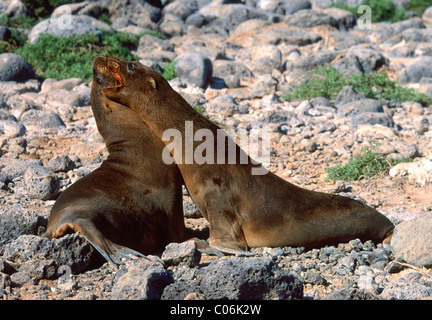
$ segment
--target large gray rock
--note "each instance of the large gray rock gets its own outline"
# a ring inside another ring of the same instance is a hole
[[[10,243],[5,246],[3,258],[14,262],[21,265],[30,260],[53,260],[58,267],[65,266],[73,273],[77,273],[87,268],[96,252],[87,240],[81,234],[76,233],[65,236],[61,238],[52,240],[33,235],[22,235]]]
[[[109,12],[110,10],[110,19],[112,22],[113,29],[117,29],[125,27],[129,25],[136,25],[136,26],[151,30],[157,30],[157,22],[161,19],[162,13],[162,5],[160,0],[131,0],[127,1],[119,0],[110,1]]]
[[[364,99],[353,101],[342,104],[338,104],[337,107],[339,115],[344,116],[354,116],[362,113],[369,112],[384,112],[382,105],[378,100],[366,98]]]
[[[285,20],[284,20],[287,24],[292,25],[303,28],[310,28],[321,25],[330,25],[334,27],[338,26],[337,20],[327,14],[323,12],[317,11],[310,9],[306,10],[302,10],[290,15],[286,16]]]
[[[398,83],[417,83],[421,82],[425,78],[432,78],[432,70],[430,67],[432,64],[432,56],[422,56],[417,58],[408,66],[404,69],[398,79]]]
[[[220,259],[210,264],[206,269],[203,275],[200,288],[207,299],[253,300],[273,299],[301,299],[303,296],[303,284],[298,278],[282,269],[270,258],[252,258],[230,257]]]
[[[22,114],[21,118],[21,122],[25,125],[27,129],[33,128],[44,129],[58,129],[66,127],[66,126],[62,119],[56,113],[39,110],[28,110]]]
[[[57,195],[60,186],[60,182],[56,174],[53,173],[52,170],[42,166],[33,166],[28,168],[25,172],[24,177],[24,181],[25,187],[27,194],[30,198],[44,200],[48,200],[53,198]]]
[[[157,257],[151,257],[155,259],[148,260],[146,259],[138,259],[126,261],[126,264],[122,265],[116,275],[110,299],[117,300],[153,300],[160,299],[164,289],[168,285],[173,282],[172,277],[163,264]]]
[[[48,34],[59,37],[61,36],[68,37],[90,33],[101,34],[101,30],[113,31],[110,26],[92,17],[84,15],[61,15],[63,16],[53,17],[42,21],[33,27],[28,37],[29,43],[35,43],[41,34]]]
[[[6,136],[4,137],[12,138],[21,136],[25,134],[26,130],[26,129],[23,124],[20,123],[12,120],[0,120],[0,134]]]
[[[10,242],[22,235],[33,235],[37,234],[39,227],[46,226],[46,219],[39,215],[36,211],[32,211],[24,209],[20,204],[16,204],[0,209],[0,253],[5,245]]]
[[[420,217],[400,223],[395,228],[391,243],[394,249],[395,256],[402,259],[412,265],[420,267],[422,266],[431,267],[432,265],[432,214],[427,214]]]
[[[180,243],[171,243],[166,246],[165,250],[162,255],[162,259],[168,266],[177,265],[186,265],[192,267],[196,266],[199,264],[201,256],[200,252],[198,250],[197,245],[195,241],[187,241]]]
[[[0,81],[11,81],[24,82],[30,79],[35,78],[35,73],[32,66],[22,57],[16,54],[12,53],[4,53],[0,55]]]
[[[177,57],[177,61],[175,67],[176,72],[179,78],[186,83],[193,84],[199,87],[204,88],[209,84],[212,74],[212,64],[210,60],[204,55],[200,52],[190,51],[191,52],[186,52]]]

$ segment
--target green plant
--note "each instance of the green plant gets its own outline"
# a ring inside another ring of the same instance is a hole
[[[343,180],[352,181],[372,177],[372,176],[383,175],[393,166],[400,163],[413,161],[409,158],[394,159],[392,158],[385,158],[381,155],[371,151],[376,147],[376,144],[371,147],[363,147],[361,154],[353,158],[346,164],[342,166],[340,165],[327,169],[326,171],[328,175],[325,179],[326,182],[330,180]]]
[[[367,5],[371,8],[372,22],[380,22],[384,21],[393,22],[400,21],[405,19],[405,10],[397,8],[392,0],[366,0],[360,5],[354,7],[350,7],[344,4],[336,4],[332,6],[343,9],[349,11],[358,18],[362,16],[363,12],[359,13],[358,8],[363,5]]]
[[[162,66],[163,71],[162,74],[164,78],[168,81],[170,81],[177,77],[178,76],[175,70],[176,61],[174,60]]]
[[[30,12],[30,15],[35,18],[43,18],[47,17],[52,13],[54,9],[64,4],[70,4],[75,3],[82,2],[82,0],[22,0],[25,5],[26,5]]]
[[[387,74],[375,72],[371,73],[361,73],[351,76],[347,76],[331,67],[320,66],[310,73],[307,80],[298,85],[293,85],[294,93],[284,95],[283,98],[289,100],[306,100],[321,96],[331,99],[334,99],[342,88],[349,85],[353,87],[356,91],[365,94],[367,98],[394,100],[398,102],[409,101],[413,101],[418,102],[424,105],[432,103],[432,97],[418,92],[411,88],[400,87],[396,82],[389,79]]]
[[[431,6],[432,6],[432,0],[410,0],[408,3],[408,10],[410,10],[418,12],[419,14],[423,14],[426,9]]]
[[[15,52],[18,48],[24,45],[24,44],[27,40],[27,36],[23,33],[18,32],[17,30],[12,28],[11,31],[11,37],[6,41],[0,41],[0,53],[11,52],[11,53]]]
[[[31,16],[25,15],[21,15],[15,18],[8,17],[6,14],[4,14],[0,16],[0,24],[1,26],[5,26],[11,28],[17,28],[30,29],[38,23],[38,19],[35,18]]]
[[[92,78],[92,63],[94,58],[99,55],[104,56],[116,56],[125,60],[136,60],[137,58],[130,51],[136,47],[139,39],[139,35],[133,35],[116,32],[111,33],[103,31],[101,36],[91,34],[69,37],[56,37],[43,33],[35,44],[26,43],[23,47],[17,49],[16,53],[22,56],[32,65],[35,70],[37,75],[43,78],[54,78],[58,80],[68,78],[77,77],[89,82]]]

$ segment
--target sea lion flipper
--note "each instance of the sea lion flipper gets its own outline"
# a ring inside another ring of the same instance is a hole
[[[104,241],[105,242],[104,249],[98,245],[89,240],[88,240],[101,255],[110,263],[116,268],[119,265],[125,264],[121,260],[121,258],[133,259],[135,255],[135,257],[144,258],[150,260],[149,258],[142,254],[136,251],[126,247],[116,244],[109,240],[105,238]]]
[[[100,230],[96,227],[94,223],[86,219],[76,219],[67,223],[63,223],[57,227],[53,233],[51,231],[51,237],[57,238],[66,234],[70,230],[81,233],[102,256],[110,263],[117,268],[117,265],[123,264],[120,258],[126,258],[130,259],[134,256],[149,259],[142,254],[131,249],[113,242],[104,236]],[[48,231],[46,233],[48,237]]]
[[[212,243],[212,240],[210,243],[210,250],[211,248],[214,253],[214,251],[218,251],[224,254],[240,256],[253,256],[256,254],[254,253],[243,250],[240,248],[238,249],[234,247],[239,245],[235,243],[233,244],[235,245],[230,244],[232,245],[221,243]]]

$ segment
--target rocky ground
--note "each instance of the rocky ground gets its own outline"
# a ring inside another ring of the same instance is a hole
[[[77,79],[39,81],[33,78],[30,66],[12,55],[0,56],[0,183],[0,299],[347,299],[432,299],[432,241],[431,236],[432,148],[432,106],[409,101],[398,102],[367,99],[349,87],[343,88],[335,100],[317,98],[305,101],[286,101],[281,97],[318,65],[331,65],[349,73],[383,71],[401,84],[432,96],[430,65],[432,58],[432,9],[402,22],[373,24],[371,29],[360,29],[350,13],[329,7],[333,1],[250,1],[225,4],[221,1],[169,1],[162,10],[140,0],[128,7],[119,1],[99,1],[109,7],[113,29],[134,32],[157,30],[168,36],[165,41],[148,35],[141,37],[137,53],[143,63],[156,68],[176,58],[179,77],[170,82],[192,105],[204,104],[207,116],[219,122],[223,128],[238,130],[265,129],[271,132],[271,171],[304,188],[358,197],[390,218],[396,225],[396,234],[390,247],[354,240],[347,243],[311,250],[300,248],[256,248],[254,257],[219,257],[201,253],[193,242],[171,245],[147,259],[128,260],[118,269],[104,262],[86,241],[78,235],[69,235],[61,239],[49,240],[40,238],[56,196],[78,179],[98,167],[107,155],[104,143],[97,130],[90,106],[90,85]],[[377,144],[383,156],[413,158],[413,163],[396,165],[388,174],[353,182],[325,182],[326,169],[346,162],[366,146]],[[208,226],[185,191],[184,200],[186,226],[203,240],[208,238]],[[86,14],[93,1],[83,6],[72,5],[72,13],[90,19]],[[12,81],[17,73],[21,81]]]

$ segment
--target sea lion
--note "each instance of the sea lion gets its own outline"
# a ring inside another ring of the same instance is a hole
[[[109,155],[99,168],[74,183],[59,196],[50,213],[47,229],[43,236],[49,238],[57,238],[71,232],[81,232],[99,252],[112,264],[121,264],[119,258],[130,252],[136,255],[152,253],[156,248],[170,242],[178,242],[183,240],[185,227],[184,222],[182,200],[182,177],[176,165],[166,165],[158,155],[162,153],[164,145],[150,130],[148,126],[131,110],[102,96],[102,89],[108,86],[115,86],[117,81],[108,70],[106,57],[96,57],[93,66],[93,78],[91,94],[91,105],[98,129],[106,144]]]
[[[317,247],[345,242],[357,238],[379,242],[391,236],[394,225],[381,213],[355,200],[346,197],[307,190],[294,185],[270,172],[263,174],[251,174],[254,169],[263,168],[249,157],[247,163],[229,164],[229,155],[224,153],[232,142],[221,133],[219,127],[195,111],[169,84],[160,74],[138,62],[129,62],[111,56],[108,62],[109,69],[119,82],[117,86],[103,89],[104,96],[131,108],[144,120],[155,134],[169,146],[182,175],[185,185],[193,200],[210,225],[210,246],[226,253],[242,253],[250,247],[275,247],[292,246]],[[166,132],[179,132],[184,138],[191,129],[195,135],[202,129],[210,130],[213,137],[206,136],[212,145],[213,150],[206,149],[206,162],[198,161],[189,154],[201,146],[201,139],[193,139],[193,145],[180,145],[174,141],[166,139]],[[246,153],[234,143],[236,154],[241,156]]]

